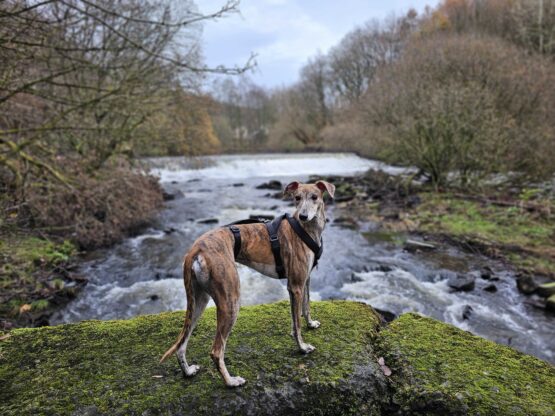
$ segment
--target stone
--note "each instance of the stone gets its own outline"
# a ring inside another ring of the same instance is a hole
[[[462,315],[462,319],[464,320],[468,320],[470,317],[473,311],[473,308],[469,305],[465,305],[463,309]]]
[[[545,297],[550,297],[550,296],[555,294],[555,282],[551,282],[547,283],[541,284],[537,287],[536,293],[540,296]]]
[[[527,274],[519,274],[517,277],[517,287],[520,292],[526,294],[531,294],[535,292],[538,286],[533,277]]]
[[[197,223],[204,224],[216,224],[220,221],[216,218],[209,218],[205,219],[197,220]]]
[[[398,315],[390,311],[385,310],[376,308],[373,309],[381,316],[382,320],[386,323],[392,322],[394,320],[398,317]]]
[[[283,186],[281,182],[276,180],[270,180],[269,182],[263,183],[257,186],[256,185],[256,189],[263,189],[278,190],[282,190]]]
[[[517,415],[548,415],[552,413],[555,394],[555,367],[546,362],[436,320],[411,313],[403,314],[384,327],[373,308],[361,303],[342,301],[312,302],[312,316],[322,322],[322,329],[303,332],[305,339],[317,348],[311,355],[300,354],[290,336],[290,302],[242,307],[227,347],[226,358],[231,374],[247,378],[247,385],[238,389],[226,389],[208,354],[216,329],[216,310],[212,307],[205,311],[189,342],[188,355],[190,362],[202,366],[196,377],[183,379],[175,358],[159,364],[159,358],[175,340],[183,324],[183,311],[141,316],[126,320],[108,321],[91,321],[45,328],[15,329],[0,338],[0,415],[7,416],[34,414],[79,415],[220,415],[224,414],[265,415],[311,414],[318,415]],[[390,370],[384,375],[385,365]]]
[[[409,239],[405,241],[404,245],[404,249],[410,252],[411,252],[418,250],[434,250],[438,247],[430,243],[414,240]]]
[[[447,283],[449,287],[457,291],[471,291],[475,288],[475,283],[476,277],[470,274],[464,275],[457,274],[449,279]]]
[[[493,293],[497,292],[497,287],[496,285],[492,283],[483,288],[483,290],[488,292]]]

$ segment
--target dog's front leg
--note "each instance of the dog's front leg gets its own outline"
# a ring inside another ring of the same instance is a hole
[[[304,289],[304,293],[302,307],[302,312],[307,324],[309,329],[315,329],[320,327],[320,322],[315,320],[311,320],[310,309],[310,276],[306,282],[305,288]]]
[[[303,342],[301,334],[301,313],[303,297],[303,286],[294,285],[296,286],[290,286],[288,287],[290,298],[291,308],[291,312],[293,327],[293,335],[301,351],[306,354],[310,353],[315,350],[315,347],[309,344]]]

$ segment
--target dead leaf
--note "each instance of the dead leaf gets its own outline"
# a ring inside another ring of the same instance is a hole
[[[9,338],[10,336],[11,338],[11,334],[4,334],[6,335],[0,336],[0,341],[3,341]]]
[[[392,371],[388,366],[384,365],[380,367],[385,376],[390,377],[392,373]]]
[[[164,377],[163,375],[152,375],[152,378],[155,378],[160,379]]]
[[[382,371],[384,375],[388,377],[391,376],[392,372],[392,371],[385,363],[385,361],[383,357],[379,357],[378,362]]]
[[[30,304],[22,304],[19,309],[19,313],[22,314],[31,310],[31,308],[32,308]]]

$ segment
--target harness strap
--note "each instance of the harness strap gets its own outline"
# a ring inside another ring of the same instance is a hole
[[[308,233],[304,229],[295,218],[286,213],[277,217],[273,221],[250,219],[234,222],[225,226],[233,233],[234,239],[234,257],[237,258],[241,249],[241,238],[240,229],[235,225],[264,223],[269,235],[271,250],[274,258],[277,275],[281,279],[287,279],[282,258],[278,233],[282,220],[286,218],[290,225],[302,241],[308,246],[310,250],[314,252],[315,256],[312,268],[316,266],[323,252],[323,238],[320,239],[320,244],[316,243]]]
[[[271,248],[275,263],[276,271],[280,279],[286,279],[285,269],[283,263],[278,235],[278,231],[282,220],[284,219],[285,215],[281,215],[270,222],[266,222],[265,225],[269,235]]]
[[[292,217],[288,214],[285,214],[285,217],[295,232],[308,247],[314,252],[315,256],[313,264],[313,268],[317,265],[320,258],[323,252],[323,240],[321,237],[319,246],[314,240],[305,230],[299,223],[296,218]]]
[[[234,255],[235,259],[237,258],[240,252],[241,248],[241,243],[242,245],[241,238],[240,230],[237,226],[233,225],[230,225],[229,228],[232,232],[234,237]]]

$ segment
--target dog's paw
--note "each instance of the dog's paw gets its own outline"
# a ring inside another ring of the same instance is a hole
[[[322,324],[318,321],[314,320],[308,322],[308,328],[311,329],[315,329],[320,327],[321,325]]]
[[[191,365],[186,369],[185,368],[184,373],[186,377],[191,377],[197,374],[200,369],[200,366],[198,365]]]
[[[303,343],[300,348],[301,352],[305,354],[308,354],[314,351],[315,351],[315,347],[309,344]]]
[[[230,377],[230,379],[228,383],[227,382],[227,387],[231,387],[231,388],[235,387],[239,387],[245,384],[246,382],[246,380],[241,377],[237,377],[239,376],[235,377]]]

